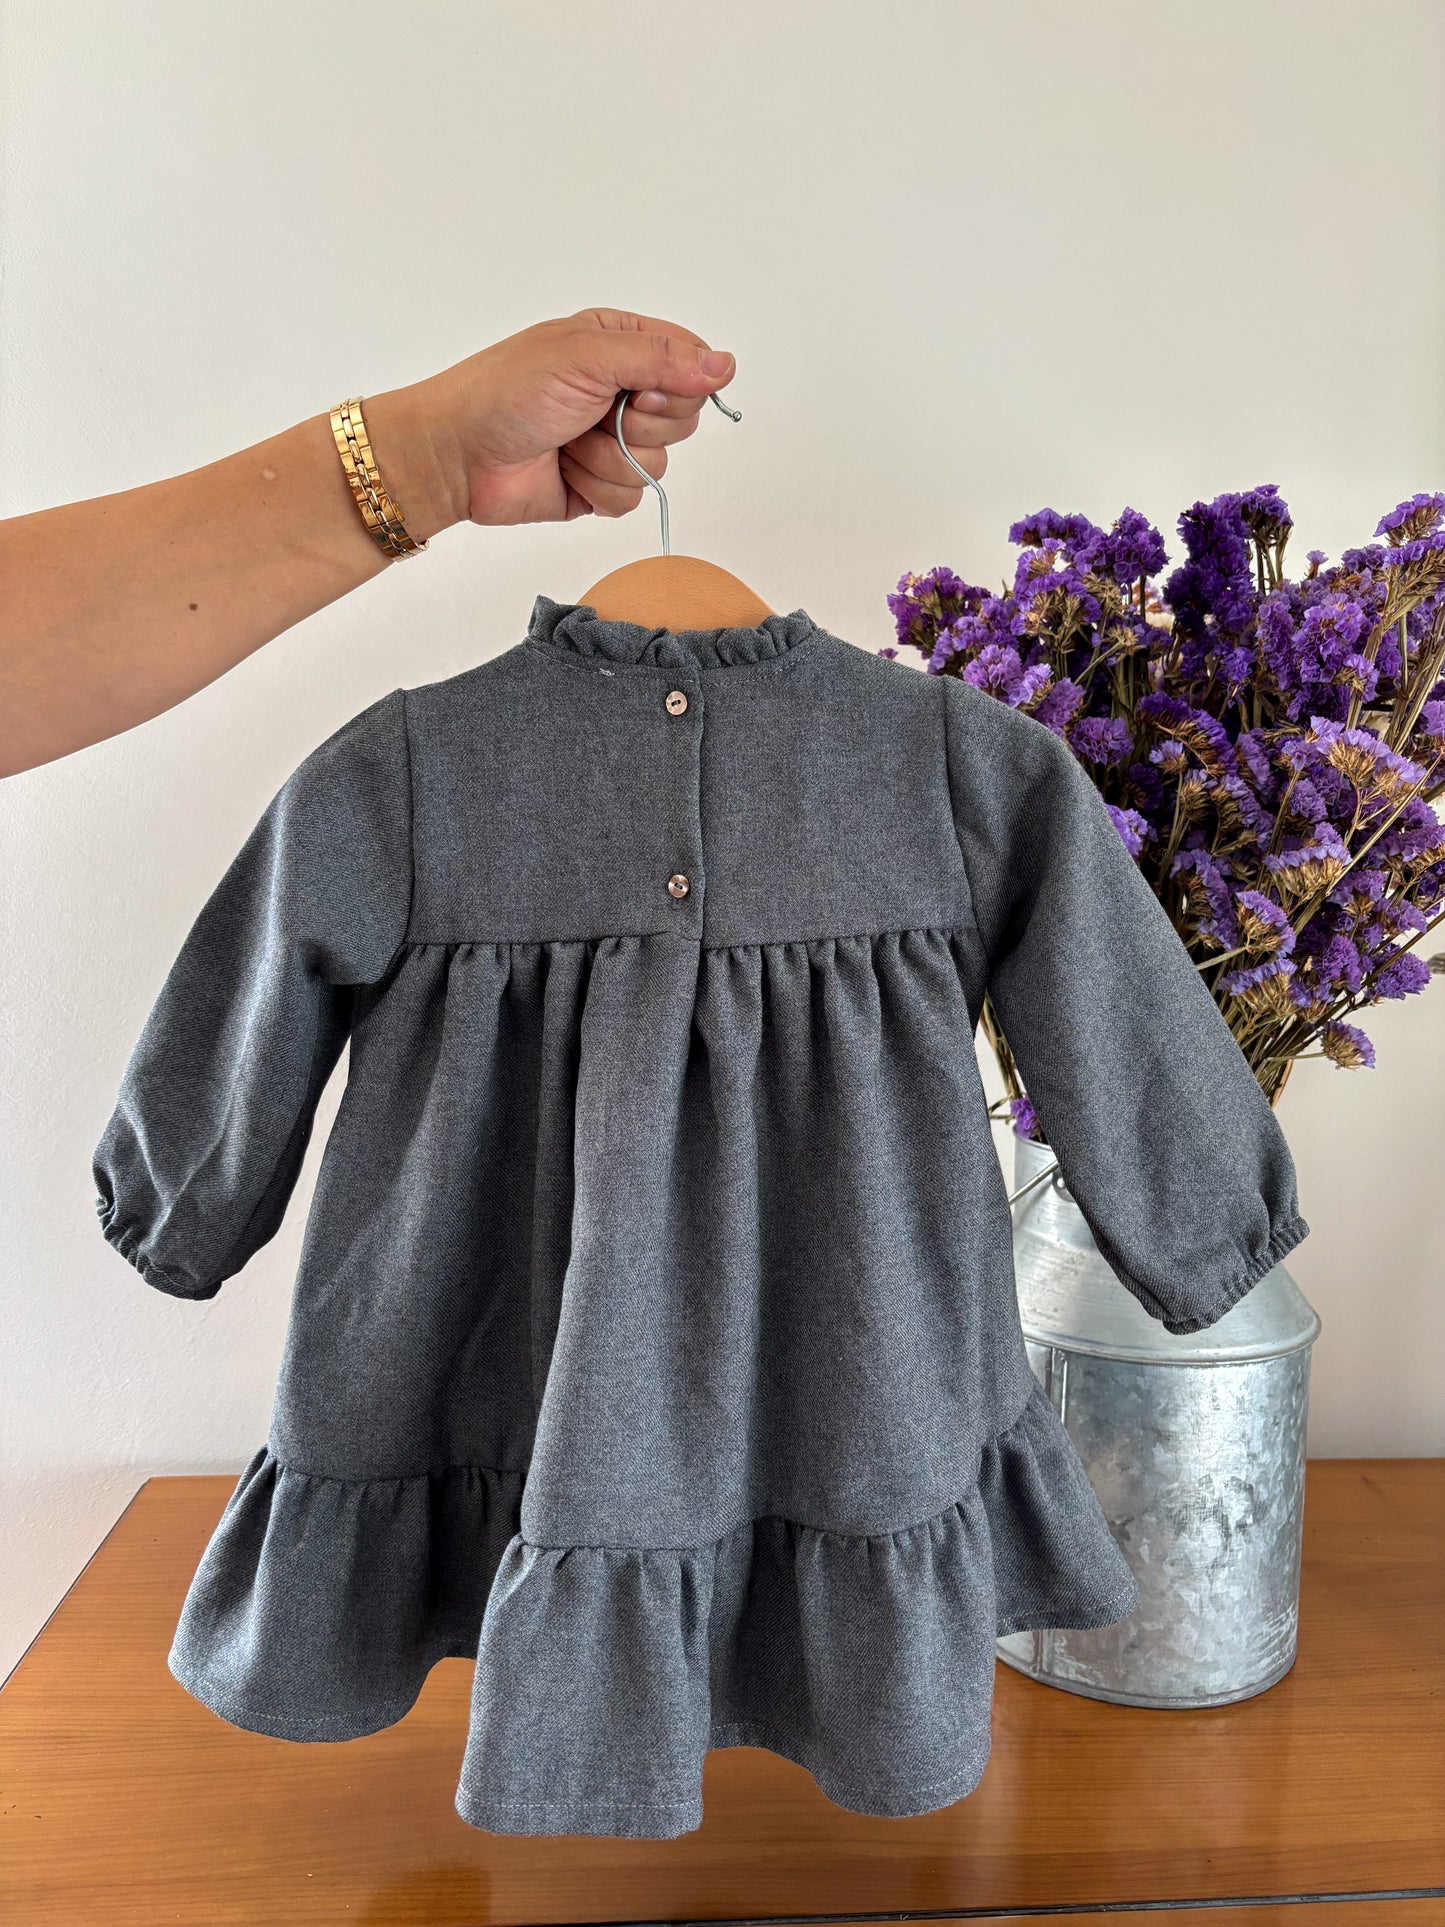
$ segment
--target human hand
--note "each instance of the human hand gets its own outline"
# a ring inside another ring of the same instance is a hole
[[[368,535],[337,456],[328,408],[219,460],[130,490],[0,520],[0,581],[6,592],[0,660],[0,776],[13,774],[131,728],[181,701],[282,631],[394,564]],[[635,391],[624,412],[623,435],[650,477],[663,475],[669,445],[693,433],[706,398],[732,377],[733,357],[709,369],[700,336],[654,317],[598,307],[534,325],[418,383],[363,396],[367,433],[388,493],[418,543],[461,520],[498,525],[630,512],[648,491],[617,445],[612,419],[619,390]]]
[[[366,399],[366,416],[381,473],[387,475],[386,441],[395,424],[397,448],[406,447],[406,468],[395,489],[404,511],[418,490],[426,494],[428,530],[462,520],[489,525],[570,519],[589,513],[618,517],[636,508],[647,488],[618,448],[612,417],[619,390],[635,390],[623,413],[623,436],[642,468],[658,479],[666,471],[668,446],[694,433],[702,406],[735,372],[731,354],[712,355],[701,337],[674,323],[622,310],[591,308],[530,326],[419,383]]]

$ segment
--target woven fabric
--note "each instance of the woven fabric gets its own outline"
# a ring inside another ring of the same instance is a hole
[[[974,688],[856,649],[796,609],[751,627],[672,633],[538,596],[525,637],[475,670],[381,697],[313,751],[282,786],[198,915],[146,1021],[93,1161],[101,1231],[154,1287],[208,1299],[277,1231],[296,1183],[320,1093],[346,1051],[346,1086],[317,1171],[269,1434],[241,1475],[184,1602],[169,1665],[190,1692],[235,1725],[297,1741],[346,1740],[400,1719],[441,1657],[475,1661],[472,1713],[455,1801],[462,1818],[495,1832],[674,1836],[698,1826],[707,1747],[753,1743],[800,1762],[837,1803],[869,1815],[926,1813],[972,1790],[987,1759],[996,1633],[1122,1620],[1139,1594],[1066,1431],[1029,1367],[1014,1290],[1010,1216],[973,1044],[987,987],[1067,1183],[1122,1285],[1173,1332],[1212,1324],[1305,1234],[1287,1143],[1225,1022],[1080,766],[1048,728]]]

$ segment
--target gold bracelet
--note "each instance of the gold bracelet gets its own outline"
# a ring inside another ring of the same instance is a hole
[[[385,553],[394,558],[418,554],[428,548],[428,541],[416,542],[405,529],[402,510],[388,495],[380,479],[361,412],[361,397],[352,398],[331,409],[331,425],[344,470],[367,529]]]

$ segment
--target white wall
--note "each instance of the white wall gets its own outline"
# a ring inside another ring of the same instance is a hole
[[[532,321],[603,303],[674,318],[737,354],[736,426],[711,409],[668,471],[675,548],[708,556],[867,649],[892,640],[885,596],[904,570],[948,562],[973,578],[1005,569],[1007,523],[1044,503],[1110,519],[1127,501],[1165,526],[1195,497],[1274,480],[1295,509],[1300,550],[1367,540],[1381,510],[1442,477],[1445,10],[1432,0],[1252,0],[990,4],[500,5],[158,0],[142,13],[98,0],[1,0],[0,514],[109,492],[202,464],[334,402],[414,379]],[[117,739],[3,784],[5,1097],[0,1375],[1,1675],[146,1475],[239,1468],[265,1434],[313,1164],[338,1094],[333,1084],[286,1230],[214,1302],[184,1305],[150,1290],[98,1236],[88,1164],[132,1042],[190,921],[275,788],[316,741],[389,687],[446,676],[516,641],[539,589],[563,601],[658,540],[648,505],[633,518],[508,531],[461,530],[286,635],[178,709]],[[1371,1015],[1377,1071],[1301,1064],[1281,1105],[1313,1234],[1289,1266],[1321,1313],[1309,1446],[1316,1455],[1442,1452],[1445,985]]]

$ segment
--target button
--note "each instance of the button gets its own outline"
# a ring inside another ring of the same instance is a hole
[[[665,700],[665,706],[668,712],[673,715],[680,715],[687,709],[688,701],[686,693],[680,690],[675,689],[667,693]]]
[[[667,888],[674,897],[679,898],[686,896],[690,888],[690,883],[687,876],[678,872],[669,878]]]

